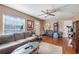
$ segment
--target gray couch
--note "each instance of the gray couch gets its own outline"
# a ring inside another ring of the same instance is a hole
[[[39,40],[36,38],[38,37],[32,37],[32,33],[30,32],[24,32],[22,33],[17,33],[9,35],[0,35],[0,54],[8,54],[12,52],[12,51],[18,47],[27,43],[31,41]]]

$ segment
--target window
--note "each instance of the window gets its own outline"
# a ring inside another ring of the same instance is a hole
[[[23,32],[25,28],[24,29],[25,25],[24,27],[25,23],[25,20],[23,18],[11,16],[4,15],[3,18],[3,32],[6,33],[12,33],[19,32]]]

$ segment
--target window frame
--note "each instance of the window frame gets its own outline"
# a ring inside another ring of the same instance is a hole
[[[4,28],[5,25],[4,23],[5,23],[5,18],[6,16],[17,17],[17,18],[22,18],[24,20],[23,31],[22,32],[25,32],[25,19],[21,17],[18,17],[19,16],[5,15],[4,13],[2,17],[3,17],[3,21],[2,21],[3,25],[2,26],[3,28],[2,29],[4,30],[2,32],[3,32],[3,34],[10,34],[11,32],[10,33],[5,33],[5,28]],[[21,32],[16,32],[16,33],[21,33]],[[15,32],[14,32],[15,33]],[[13,33],[12,33],[13,34]]]

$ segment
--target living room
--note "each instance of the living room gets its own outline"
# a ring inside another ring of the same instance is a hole
[[[37,5],[33,4],[0,4],[0,35],[1,33],[0,38],[0,54],[74,54],[79,53],[78,47],[79,47],[77,43],[79,42],[74,41],[75,38],[78,39],[77,35],[79,34],[75,34],[73,33],[78,31],[78,30],[77,27],[79,19],[78,14],[79,16],[78,11],[79,13],[78,9],[79,5],[77,3],[76,5],[72,4],[68,5],[70,4],[35,4]],[[76,28],[77,30],[75,30]],[[31,46],[28,46],[29,45]],[[33,45],[35,46],[32,46]]]

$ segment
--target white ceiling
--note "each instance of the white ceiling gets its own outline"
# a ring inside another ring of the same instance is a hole
[[[3,4],[7,6],[15,9],[25,13],[36,17],[42,19],[44,19],[46,18],[44,16],[40,16],[38,15],[42,14],[41,10],[52,9],[56,9],[58,10],[54,13],[55,15],[56,16],[52,16],[47,18],[46,19],[62,19],[63,17],[63,19],[75,16],[79,14],[79,4]]]

